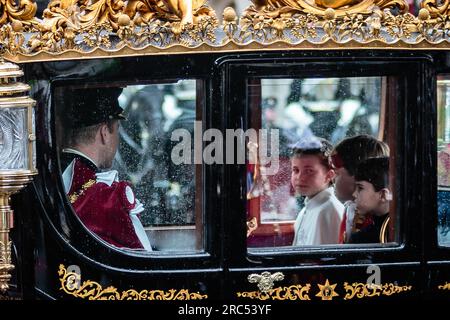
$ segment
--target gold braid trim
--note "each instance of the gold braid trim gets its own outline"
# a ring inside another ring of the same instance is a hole
[[[388,242],[387,235],[387,229],[390,219],[390,217],[387,217],[383,223],[381,228],[379,237],[380,239],[380,243],[386,243]]]
[[[81,190],[70,195],[69,194],[69,199],[72,205],[82,194],[83,196],[84,192],[96,183],[96,180],[89,179],[86,183],[82,185]]]

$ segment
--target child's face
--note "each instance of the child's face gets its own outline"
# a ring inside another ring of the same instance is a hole
[[[296,193],[297,193],[303,196],[312,197],[328,187],[331,181],[334,177],[334,171],[328,169],[320,163],[319,157],[315,155],[303,155],[299,157],[293,157],[291,160],[291,183]]]
[[[353,194],[355,190],[355,180],[353,175],[352,177],[344,167],[339,167],[341,168],[336,169],[335,188],[336,197],[341,201],[344,202],[349,200],[353,200]]]
[[[379,209],[382,204],[383,194],[383,190],[376,192],[372,184],[366,181],[356,181],[356,187],[353,195],[355,199],[356,207],[357,211],[362,214],[368,214],[366,213],[375,214],[379,211]]]

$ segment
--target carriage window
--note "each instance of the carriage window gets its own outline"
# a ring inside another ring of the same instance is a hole
[[[396,132],[394,126],[389,127],[389,123],[396,123],[395,112],[387,112],[396,106],[398,81],[393,77],[350,77],[345,78],[248,79],[249,127],[263,132],[256,141],[248,143],[247,187],[247,243],[249,248],[264,247],[333,245],[342,244],[371,244],[393,242],[395,235],[389,235],[395,210],[395,196],[392,192],[393,163],[389,157],[389,147],[394,148]]]
[[[438,202],[438,226],[437,230],[438,234],[438,243],[442,246],[450,246],[450,75],[443,75],[438,77],[437,89],[438,129],[437,137],[438,141],[437,145],[438,149],[437,159],[438,163],[437,167],[438,179],[438,188],[437,192]]]
[[[203,223],[201,211],[202,180],[201,165],[194,164],[192,156],[194,146],[190,144],[195,124],[201,123],[201,114],[203,99],[203,80],[170,80],[140,84],[118,84],[114,86],[101,84],[57,87],[54,93],[63,180],[66,193],[77,215],[87,228],[110,244],[125,249],[158,252],[199,252],[203,250]]]

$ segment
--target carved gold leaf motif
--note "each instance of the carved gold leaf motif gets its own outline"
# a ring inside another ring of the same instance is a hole
[[[432,16],[432,17],[436,17],[444,15],[448,16],[449,14],[450,16],[450,0],[444,0],[440,1],[432,0],[425,0],[421,2],[421,7],[428,10]]]
[[[197,292],[191,292],[187,289],[151,290],[141,290],[129,289],[121,292],[116,288],[112,286],[105,288],[97,282],[89,280],[81,282],[81,278],[80,275],[74,272],[69,272],[64,265],[60,264],[58,272],[61,288],[64,292],[77,298],[93,300],[193,300],[206,299],[209,297],[205,294],[201,294]]]
[[[446,282],[444,285],[440,285],[439,284],[438,289],[443,290],[450,290],[450,282]]]
[[[10,22],[16,22],[20,21],[26,23],[27,23],[34,18],[37,8],[36,3],[32,0],[0,0],[0,25]]]
[[[401,286],[391,283],[387,283],[380,285],[372,285],[364,283],[354,283],[350,284],[346,282],[342,286],[336,283],[330,283],[328,279],[322,284],[317,284],[319,292],[313,296],[322,300],[334,300],[334,298],[346,300],[368,298],[382,296],[390,296],[412,290],[412,286]],[[304,285],[293,285],[286,287],[279,287],[265,291],[237,292],[236,294],[238,298],[243,298],[261,300],[311,300],[309,293],[312,284],[308,284]],[[450,291],[450,283],[446,283],[446,287],[440,286],[442,290],[449,289]],[[345,295],[339,294],[339,288],[346,290]]]
[[[347,300],[355,298],[362,298],[380,296],[384,295],[385,296],[390,296],[399,293],[412,290],[412,286],[400,286],[390,283],[386,283],[382,285],[372,285],[364,283],[354,283],[350,284],[346,282],[344,284],[344,288],[346,291],[346,295],[344,296],[344,300]]]
[[[294,285],[286,287],[279,287],[269,290],[265,292],[258,291],[246,292],[238,292],[236,297],[242,298],[246,298],[260,300],[264,301],[265,300],[310,300],[309,293],[311,287],[309,283],[305,285]]]
[[[91,56],[110,57],[116,55],[135,55],[156,54],[163,51],[167,53],[226,51],[257,49],[351,49],[450,49],[450,0],[424,0],[417,16],[409,14],[406,0],[254,0],[238,19],[234,9],[226,8],[223,13],[223,22],[220,26],[215,11],[203,0],[52,0],[44,11],[42,19],[35,18],[36,4],[30,0],[0,0],[0,40],[7,59],[18,61],[46,60],[80,58]]]

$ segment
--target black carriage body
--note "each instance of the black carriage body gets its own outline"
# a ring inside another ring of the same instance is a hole
[[[33,63],[24,65],[26,80],[34,86],[33,98],[37,101],[36,120],[38,177],[22,193],[13,197],[16,221],[12,234],[16,264],[12,291],[26,299],[78,299],[62,289],[60,265],[79,267],[82,281],[92,280],[105,288],[113,286],[120,292],[127,291],[185,289],[207,296],[210,300],[230,300],[243,299],[239,293],[259,290],[247,278],[251,274],[283,272],[285,279],[275,284],[285,287],[310,284],[309,297],[315,299],[325,281],[338,285],[338,300],[346,295],[344,284],[366,283],[368,267],[375,264],[381,268],[382,282],[412,288],[401,293],[376,299],[399,299],[417,297],[448,297],[448,291],[437,289],[450,279],[450,249],[438,246],[436,232],[437,225],[436,178],[436,76],[450,71],[450,55],[444,52],[366,51],[337,51],[288,51],[167,55]],[[392,76],[398,78],[397,109],[388,111],[395,114],[395,121],[390,130],[396,133],[396,147],[393,151],[396,162],[397,213],[399,220],[399,245],[373,248],[274,249],[248,250],[246,239],[246,197],[245,164],[202,165],[202,212],[204,224],[204,253],[148,255],[116,249],[101,242],[87,230],[76,216],[64,192],[61,176],[61,165],[58,152],[53,94],[56,87],[72,83],[111,83],[156,81],[170,79],[199,79],[203,82],[202,107],[203,130],[216,127],[223,132],[227,129],[249,128],[253,116],[248,106],[248,91],[246,85],[249,79],[295,77],[359,77],[363,76]]]

